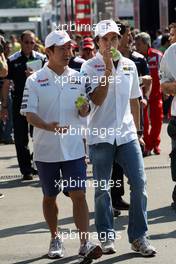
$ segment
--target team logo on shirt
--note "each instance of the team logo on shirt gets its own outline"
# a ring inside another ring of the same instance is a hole
[[[104,71],[105,70],[105,66],[103,65],[95,64],[94,67],[94,69],[95,67],[97,71]]]
[[[48,81],[50,80],[47,78],[46,79],[40,80],[40,79],[36,82],[41,83]]]
[[[37,81],[41,87],[44,87],[49,86],[49,79],[47,78],[45,79],[40,79]]]
[[[125,64],[121,67],[121,71],[126,75],[130,75],[130,73],[134,72],[134,68],[131,66]]]

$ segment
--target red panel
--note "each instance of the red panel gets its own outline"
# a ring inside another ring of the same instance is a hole
[[[82,25],[92,25],[91,24],[91,0],[75,0],[75,24],[77,25],[77,29],[79,24],[80,27],[82,23]],[[86,30],[87,31],[77,31],[77,33],[84,35],[89,35],[91,31],[91,30]],[[80,19],[81,14],[83,14],[81,18]],[[87,26],[86,29],[88,29]],[[90,27],[90,29],[91,29],[91,26]]]

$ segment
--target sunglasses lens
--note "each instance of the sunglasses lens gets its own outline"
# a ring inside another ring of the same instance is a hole
[[[27,44],[31,44],[32,45],[36,43],[34,42],[24,41],[26,42],[23,43]]]

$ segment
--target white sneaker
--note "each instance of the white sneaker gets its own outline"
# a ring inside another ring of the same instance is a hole
[[[108,240],[105,242],[101,242],[102,250],[103,254],[111,254],[116,253],[114,242],[113,240]]]
[[[140,253],[143,256],[153,256],[157,253],[155,248],[152,246],[150,244],[146,237],[142,237],[142,238],[137,239],[133,241],[131,245],[131,249],[135,251]]]
[[[100,246],[98,245],[96,245],[89,241],[88,240],[85,244],[80,247],[79,252],[79,254],[78,252],[80,258],[79,261],[80,264],[87,264],[92,263],[93,258],[94,259],[97,259],[101,257],[102,255],[102,250]]]
[[[64,256],[65,249],[61,240],[59,237],[58,237],[51,239],[50,245],[48,253],[49,258],[63,258]]]

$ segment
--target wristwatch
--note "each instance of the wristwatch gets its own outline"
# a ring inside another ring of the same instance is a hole
[[[143,130],[138,130],[137,133],[138,136],[142,136],[143,134]]]

